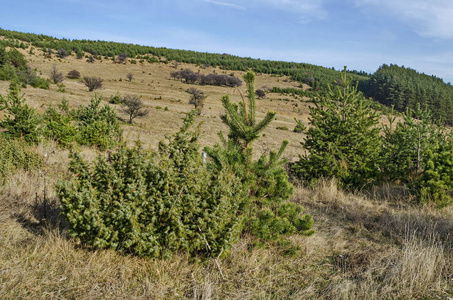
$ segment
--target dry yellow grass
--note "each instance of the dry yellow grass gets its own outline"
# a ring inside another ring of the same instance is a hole
[[[66,225],[58,215],[58,204],[53,189],[55,181],[66,174],[67,153],[50,144],[39,146],[39,151],[46,156],[44,169],[31,172],[17,172],[0,191],[0,299],[261,299],[393,299],[432,298],[445,299],[453,294],[453,239],[451,235],[453,228],[452,209],[437,210],[412,206],[400,200],[346,193],[337,189],[335,183],[327,181],[312,189],[298,187],[292,200],[302,204],[314,217],[316,233],[311,236],[292,236],[287,239],[288,244],[272,243],[262,247],[251,247],[258,241],[245,235],[235,246],[229,256],[220,260],[224,279],[213,261],[199,262],[181,253],[168,260],[152,260],[119,254],[113,251],[88,249],[66,235]],[[84,149],[85,156],[93,156],[93,150]],[[44,207],[44,195],[47,200]]]
[[[146,117],[134,120],[134,125],[123,124],[124,136],[129,141],[140,139],[145,146],[155,149],[159,140],[163,139],[168,134],[176,132],[182,123],[183,114],[194,108],[189,103],[190,96],[186,91],[191,85],[172,79],[169,73],[182,69],[188,68],[194,71],[202,73],[233,74],[242,79],[243,72],[237,71],[227,71],[212,67],[203,69],[194,65],[184,64],[179,64],[176,69],[173,64],[154,63],[120,64],[113,63],[111,59],[96,60],[94,64],[86,62],[86,58],[76,59],[73,55],[61,60],[55,57],[45,58],[42,52],[37,50],[31,55],[28,50],[19,49],[26,57],[33,68],[44,78],[49,78],[51,70],[54,64],[58,71],[65,75],[72,70],[78,70],[82,76],[96,76],[104,79],[103,88],[89,93],[87,88],[80,80],[65,78],[64,82],[66,93],[57,92],[58,86],[52,83],[49,91],[29,87],[22,90],[28,103],[42,112],[49,105],[56,105],[64,98],[68,101],[71,109],[80,105],[86,105],[95,94],[103,96],[104,100],[117,94],[124,95],[132,94],[141,96],[146,108],[150,110],[150,114]],[[257,153],[279,147],[282,140],[286,139],[291,141],[284,156],[290,160],[297,159],[302,150],[300,144],[305,134],[291,132],[295,125],[294,117],[307,122],[308,116],[308,104],[290,96],[268,93],[266,98],[258,101],[257,110],[258,119],[263,118],[266,112],[270,110],[278,112],[276,118],[266,130],[263,138],[258,141],[256,145]],[[203,146],[212,145],[218,141],[217,134],[221,130],[226,131],[219,117],[224,112],[220,100],[223,95],[229,95],[233,101],[241,101],[241,95],[245,95],[245,85],[237,88],[210,86],[194,86],[204,92],[207,97],[202,114],[199,119],[203,122],[201,142]],[[255,88],[289,87],[297,88],[300,84],[290,80],[286,77],[277,77],[266,74],[259,74],[256,78]],[[4,96],[7,92],[8,82],[0,82],[0,91]],[[126,119],[119,105],[113,105],[121,118]],[[133,73],[133,78],[131,82],[126,79],[127,73]],[[285,127],[290,130],[281,130],[276,127]]]
[[[0,299],[413,299],[446,299],[453,296],[453,208],[438,210],[410,205],[404,192],[389,186],[378,187],[373,193],[346,193],[338,189],[333,181],[324,181],[314,188],[298,187],[292,200],[301,204],[314,216],[316,233],[311,236],[290,236],[285,243],[273,243],[260,247],[253,247],[258,241],[246,235],[235,245],[229,256],[220,260],[224,279],[213,261],[198,261],[181,253],[168,260],[151,260],[118,254],[112,251],[89,249],[69,237],[66,232],[67,226],[59,216],[58,204],[53,187],[57,180],[67,175],[68,152],[57,148],[53,143],[40,144],[37,150],[45,157],[43,168],[35,171],[15,173],[0,190]],[[147,118],[138,119],[136,125],[123,125],[127,140],[139,139],[153,149],[166,134],[177,131],[181,122],[182,114],[190,110],[189,95],[184,91],[190,86],[171,79],[169,75],[174,69],[169,65],[158,64],[116,65],[108,61],[91,64],[70,57],[61,61],[45,59],[41,56],[30,56],[31,62],[46,77],[53,63],[64,74],[75,68],[85,75],[100,76],[106,80],[105,87],[96,92],[106,97],[119,93],[141,95],[151,113]],[[277,99],[286,97],[273,94],[268,99],[259,101],[260,117],[269,109],[278,110],[277,119],[267,131],[258,149],[276,148],[285,137],[292,142],[286,157],[292,159],[300,153],[299,143],[304,135],[274,129],[278,126],[294,127],[293,116],[306,121],[307,111],[305,104]],[[29,88],[23,90],[29,103],[42,111],[46,105],[58,103],[64,96],[72,107],[87,103],[94,94],[76,80],[65,79],[66,93],[57,93],[54,85],[47,91]],[[229,94],[239,102],[240,96],[238,90],[221,87],[198,87],[204,90],[208,97],[201,120],[205,122],[202,143],[208,146],[216,141],[216,131],[223,129],[219,116],[222,112],[220,95]],[[284,82],[284,78],[259,75],[256,86],[296,86],[295,82]],[[92,149],[82,148],[84,156],[92,160],[96,153]],[[132,82],[123,81],[130,71],[135,77]],[[0,89],[6,94],[8,84],[0,81]],[[168,107],[168,112],[156,107]],[[201,72],[213,72],[210,68]]]

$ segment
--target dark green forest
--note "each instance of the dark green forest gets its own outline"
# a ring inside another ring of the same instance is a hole
[[[0,43],[0,49],[7,47],[27,49],[29,44],[37,50],[49,55],[54,54],[63,58],[66,55],[75,55],[79,58],[84,58],[87,52],[91,54],[91,59],[111,59],[117,62],[124,62],[126,58],[137,59],[143,62],[158,63],[181,62],[195,64],[201,67],[219,67],[225,70],[245,71],[250,70],[258,74],[263,73],[279,76],[289,76],[292,80],[309,85],[312,88],[305,92],[285,91],[285,93],[292,93],[312,98],[328,90],[328,85],[338,81],[338,71],[333,69],[304,63],[264,60],[247,57],[240,57],[232,55],[172,49],[104,41],[59,39],[51,36],[13,31],[0,29],[0,35],[5,37]],[[437,77],[424,74],[403,66],[383,64],[373,75],[362,71],[348,70],[348,75],[352,77],[354,82],[359,82],[359,90],[366,96],[386,106],[391,107],[400,112],[404,112],[408,109],[416,109],[417,105],[432,111],[433,117],[436,123],[449,125],[453,125],[453,87]],[[19,75],[27,72],[21,71]],[[379,105],[374,107],[379,109]]]
[[[387,106],[392,106],[397,110],[403,112],[409,109],[415,110],[419,104],[422,108],[431,110],[436,123],[451,125],[453,124],[453,88],[449,83],[447,84],[441,79],[435,76],[430,76],[420,73],[415,70],[401,66],[402,67],[392,64],[389,65],[383,64],[375,73],[371,75],[368,81],[361,87],[366,96],[371,97],[375,100]]]

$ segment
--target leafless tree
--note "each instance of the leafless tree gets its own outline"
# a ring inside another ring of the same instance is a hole
[[[188,93],[191,94],[191,98],[189,102],[189,103],[194,105],[196,109],[199,108],[203,108],[204,102],[204,101],[206,97],[203,91],[200,90],[192,87],[187,90]]]
[[[51,70],[50,73],[50,78],[55,84],[60,83],[62,82],[64,77],[62,72],[59,72],[56,66],[57,65],[53,65]]]
[[[264,98],[265,98],[266,94],[264,90],[260,89],[257,89],[255,92],[256,95],[259,99]]]
[[[128,95],[123,98],[123,107],[124,107],[121,111],[129,115],[129,123],[132,124],[134,118],[141,117],[148,115],[149,111],[143,108],[143,103],[139,96],[132,95]]]
[[[68,53],[66,49],[62,48],[62,49],[57,50],[57,57],[62,58],[66,58],[64,57],[68,56]]]
[[[130,82],[131,82],[133,78],[133,74],[132,73],[128,73],[126,76],[126,77],[129,81]]]
[[[120,63],[126,63],[127,59],[127,54],[125,53],[121,53],[123,54],[118,55],[115,62]]]

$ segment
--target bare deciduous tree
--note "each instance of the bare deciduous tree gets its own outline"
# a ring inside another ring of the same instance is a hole
[[[60,83],[62,82],[64,77],[62,72],[59,72],[56,66],[57,65],[53,65],[51,70],[50,73],[50,78],[55,84]]]
[[[99,77],[92,77],[84,76],[82,81],[89,89],[89,91],[93,91],[93,90],[101,88],[102,86],[103,79],[102,79]]]
[[[128,73],[126,76],[126,77],[129,81],[130,83],[132,81],[133,77],[134,77],[132,73]]]
[[[200,109],[203,108],[204,102],[204,101],[206,97],[203,91],[200,90],[195,88],[189,88],[187,91],[191,96],[189,103],[194,105],[196,109]]]
[[[127,60],[127,54],[125,53],[121,53],[123,54],[118,55],[115,62],[120,63],[125,63]]]
[[[66,58],[64,57],[68,56],[68,53],[66,49],[62,48],[62,49],[57,50],[57,57],[62,58]]]
[[[129,115],[129,123],[132,124],[134,118],[141,117],[148,115],[149,111],[143,108],[143,103],[139,96],[132,95],[128,95],[123,98],[123,104],[124,108],[121,111]]]
[[[256,95],[259,99],[264,98],[265,98],[266,94],[264,90],[260,89],[257,89],[255,92]]]

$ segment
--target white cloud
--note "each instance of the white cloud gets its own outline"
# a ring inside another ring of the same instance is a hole
[[[226,1],[210,0],[202,0],[205,2],[227,7],[244,10],[248,9],[252,10],[259,9],[269,9],[294,13],[298,14],[302,23],[306,23],[314,19],[324,19],[327,15],[327,11],[324,6],[325,2],[331,0],[230,0]]]
[[[371,6],[375,9],[376,7],[386,14],[394,16],[411,26],[415,32],[421,36],[426,37],[449,39],[453,39],[453,1],[449,0],[430,0],[432,1],[423,0],[355,0],[356,5],[360,7],[367,8]]]
[[[244,10],[247,8],[245,7],[237,4],[231,3],[218,1],[212,0],[203,0],[206,2],[218,5],[232,8],[237,9]]]
[[[253,2],[256,2],[262,5],[270,6],[270,7],[281,10],[295,12],[302,15],[301,16],[302,19],[307,20],[312,18],[323,19],[327,16],[327,10],[324,8],[325,0],[253,0]]]

